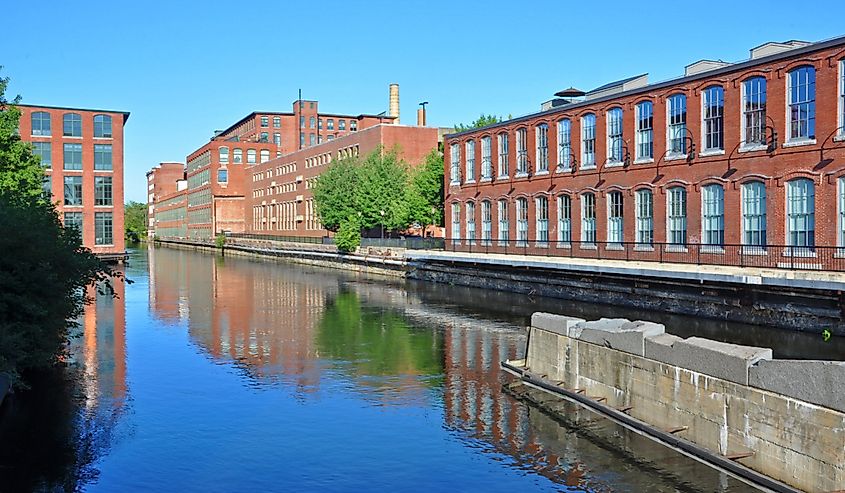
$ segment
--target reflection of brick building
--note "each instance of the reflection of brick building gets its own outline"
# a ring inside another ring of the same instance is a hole
[[[46,170],[45,189],[50,192],[65,225],[80,228],[83,244],[98,255],[124,255],[123,132],[129,112],[41,106],[18,105],[21,111],[20,132],[22,140],[32,143],[34,154],[39,157]]]
[[[531,252],[552,255],[674,261],[682,261],[687,249],[703,263],[775,265],[786,257],[816,258],[816,267],[823,267],[822,253],[829,259],[840,252],[835,248],[820,252],[818,246],[845,247],[845,37],[817,43],[768,43],[751,50],[750,60],[732,64],[705,60],[688,66],[684,77],[649,85],[646,74],[615,82],[585,93],[570,88],[540,112],[446,137],[445,151],[447,230],[459,250],[482,244],[493,253],[518,244]]]

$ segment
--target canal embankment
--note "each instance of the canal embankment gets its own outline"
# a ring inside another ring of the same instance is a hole
[[[671,436],[669,444],[692,450],[700,448],[720,460],[737,464],[790,486],[808,491],[838,491],[845,488],[845,395],[841,391],[845,383],[845,361],[773,360],[771,349],[728,344],[697,337],[682,338],[665,333],[665,327],[651,322],[605,319],[594,321],[537,312],[533,317],[525,360],[505,363],[536,388],[559,395],[569,395],[596,409],[607,408],[607,414],[621,413],[656,431],[655,435]]]

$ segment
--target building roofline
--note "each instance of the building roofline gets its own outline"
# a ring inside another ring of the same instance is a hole
[[[124,115],[124,125],[128,120],[131,112],[116,110],[85,108],[76,107],[54,106],[47,105],[25,104],[21,103],[19,104],[12,104],[12,106],[16,106],[32,108],[57,109],[62,110],[69,110],[93,112],[120,114]]]
[[[723,67],[687,76],[679,77],[602,97],[555,107],[548,110],[537,112],[486,126],[450,134],[446,134],[444,138],[453,138],[471,134],[481,131],[499,128],[529,120],[544,115],[552,115],[580,108],[587,107],[625,97],[644,93],[665,88],[684,83],[711,78],[734,72],[739,72],[748,68],[780,60],[792,58],[842,45],[845,46],[845,35],[813,43],[806,46],[785,51],[754,59],[750,59]]]

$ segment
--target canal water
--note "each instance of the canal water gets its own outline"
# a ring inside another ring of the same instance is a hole
[[[0,408],[0,491],[205,492],[270,491],[461,491],[752,492],[751,487],[668,450],[571,404],[562,417],[552,417],[507,395],[501,387],[508,378],[497,369],[499,360],[523,356],[526,318],[535,308],[591,315],[606,308],[546,300],[448,286],[406,282],[273,262],[160,248],[133,251],[126,273],[134,283],[117,287],[118,299],[96,293],[96,302],[87,308],[62,370],[32,377],[33,389],[16,394]],[[724,335],[719,325],[677,318],[684,327]]]

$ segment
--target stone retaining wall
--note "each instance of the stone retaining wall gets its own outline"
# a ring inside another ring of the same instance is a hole
[[[588,396],[606,399],[607,404],[618,407],[631,407],[630,415],[657,427],[666,429],[687,428],[678,435],[722,455],[755,453],[741,461],[744,465],[793,486],[810,491],[835,491],[845,488],[845,385],[845,363],[789,360],[772,360],[771,349],[735,345],[694,337],[683,339],[665,333],[661,324],[620,319],[604,319],[588,322],[577,318],[541,313],[534,313],[526,362],[531,373],[571,389],[583,389]]]

